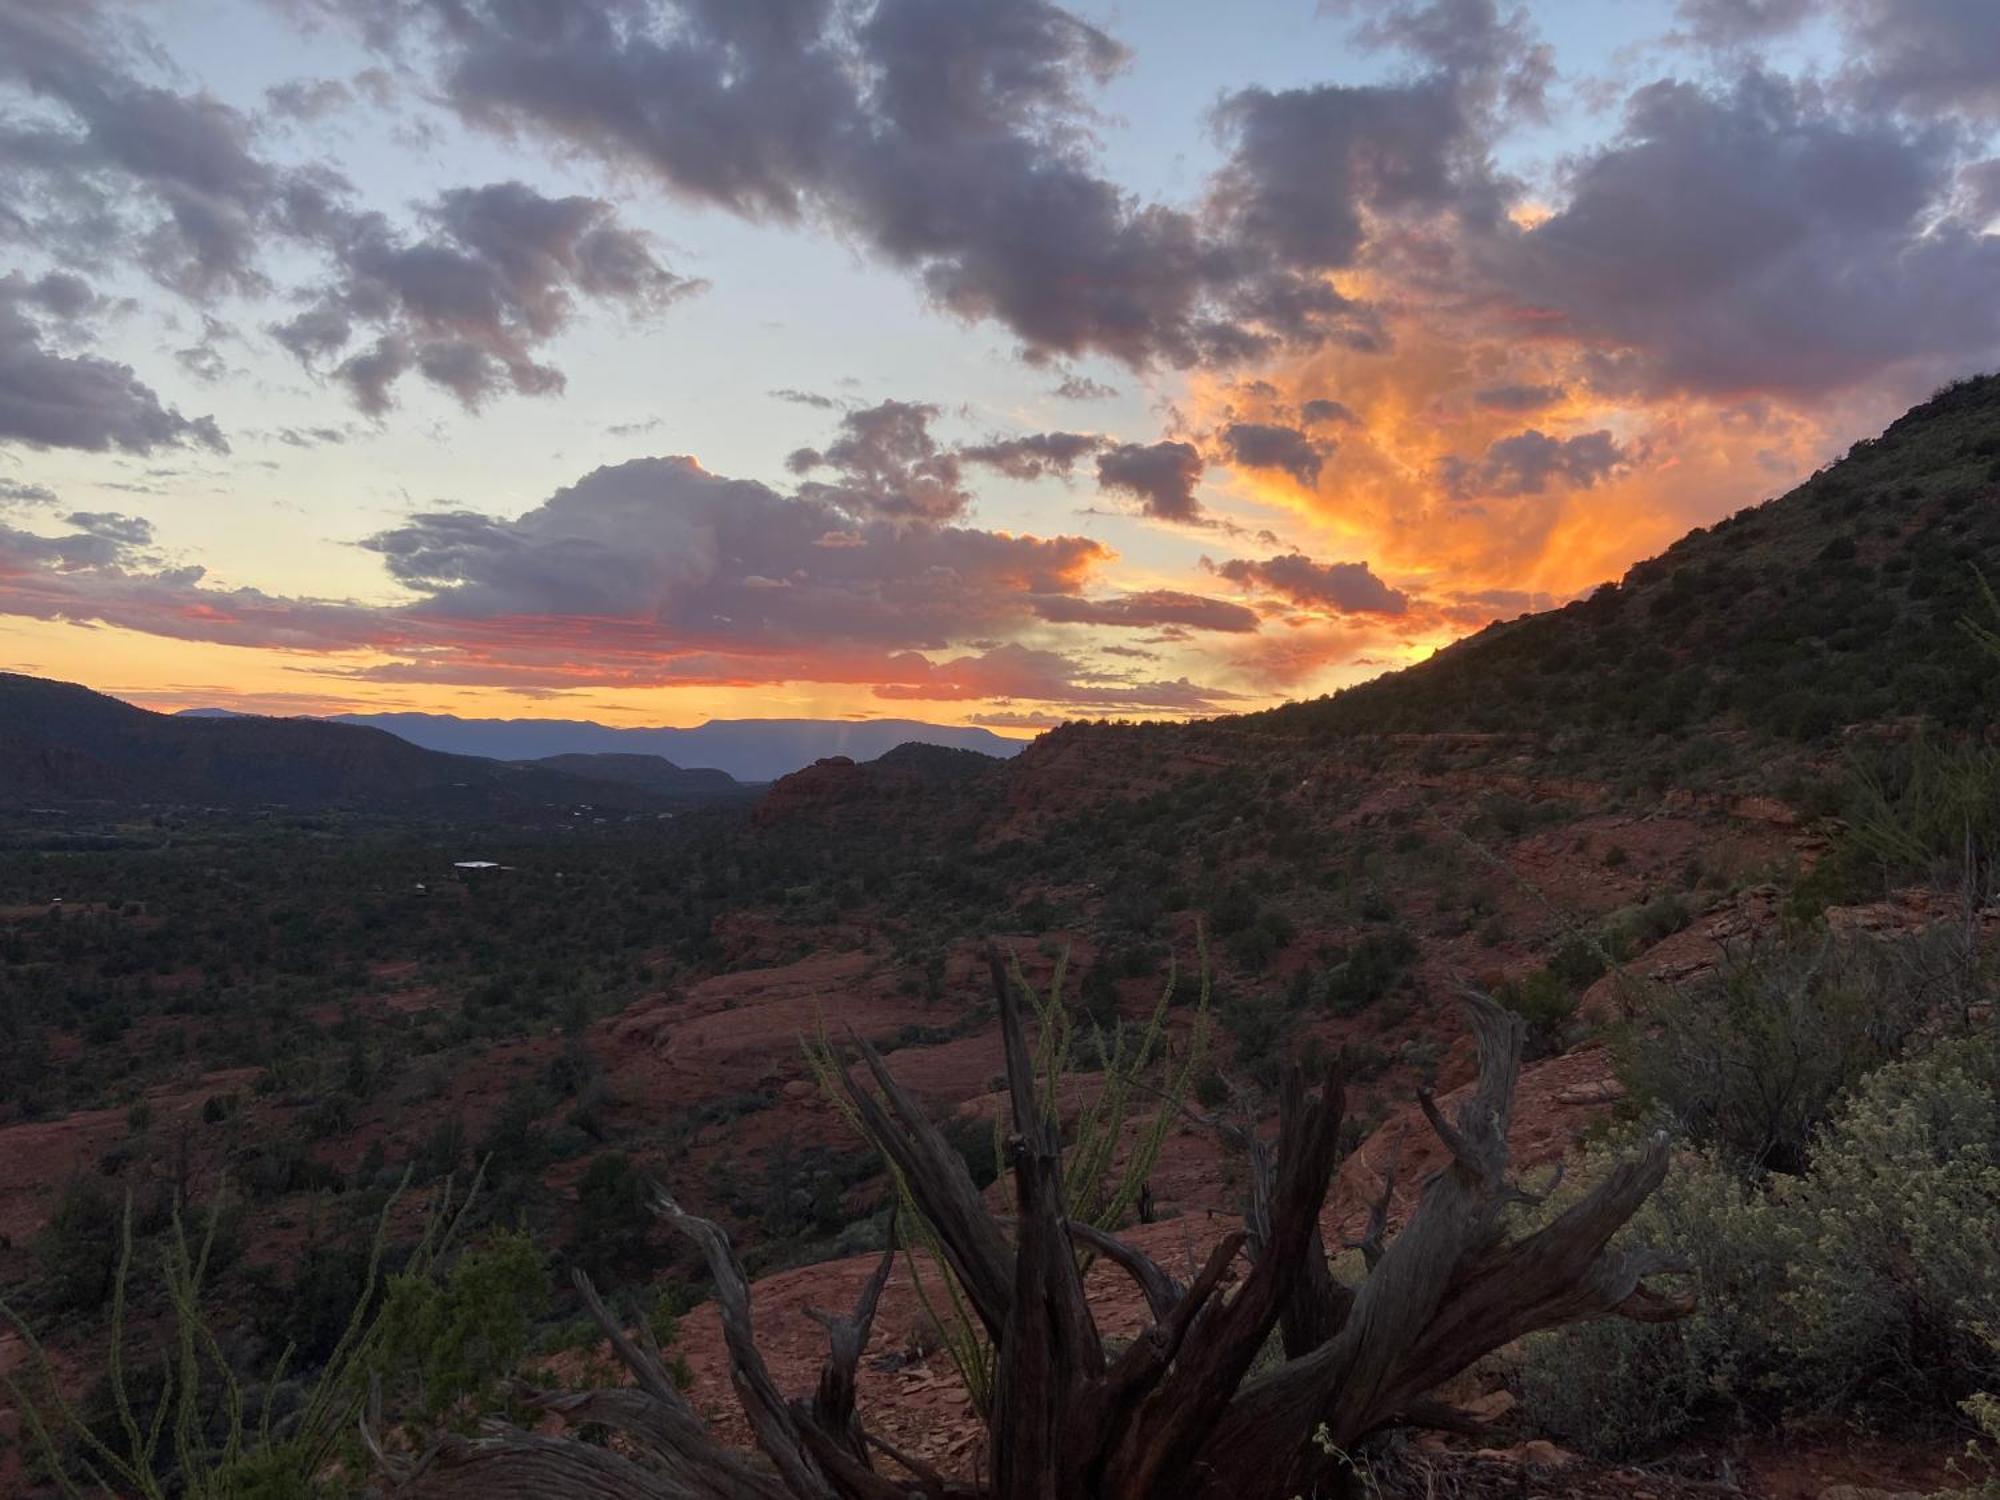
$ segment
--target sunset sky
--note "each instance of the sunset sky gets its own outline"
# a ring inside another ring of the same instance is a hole
[[[392,708],[683,725],[712,717],[893,715],[1027,732],[1065,718],[1226,713],[1325,691],[1420,657],[1491,620],[1566,601],[1697,526],[1782,491],[1952,376],[2000,364],[2000,5],[1991,0],[1357,0],[1053,5],[995,0],[0,0],[0,666],[73,680],[158,708],[211,704],[280,713]]]

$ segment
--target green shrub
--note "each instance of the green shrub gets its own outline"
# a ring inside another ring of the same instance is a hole
[[[49,1296],[56,1311],[90,1311],[100,1307],[111,1292],[118,1251],[119,1212],[108,1193],[97,1181],[85,1178],[73,1180],[63,1191],[37,1245]]]
[[[1779,1358],[1765,1312],[1782,1290],[1783,1258],[1778,1234],[1759,1195],[1734,1166],[1716,1154],[1682,1156],[1627,1228],[1629,1241],[1673,1257],[1687,1267],[1698,1310],[1687,1319],[1665,1324],[1642,1324],[1612,1319],[1536,1336],[1528,1341],[1520,1379],[1523,1404],[1532,1421],[1559,1441],[1595,1456],[1618,1459],[1654,1452],[1707,1416],[1734,1414],[1759,1388]],[[1577,1176],[1580,1183],[1595,1180],[1617,1153],[1593,1154]]]
[[[645,1255],[653,1220],[650,1185],[628,1155],[614,1151],[595,1157],[578,1183],[576,1216],[570,1254],[572,1261],[598,1280],[607,1279],[621,1267],[638,1261]]]
[[[1644,1024],[1628,1028],[1613,1049],[1620,1075],[1636,1098],[1662,1108],[1692,1143],[1723,1148],[1752,1165],[1791,1173],[1802,1169],[1809,1140],[1847,1089],[1896,1054],[1940,996],[1952,970],[1933,952],[1942,938],[1920,938],[1901,943],[1775,945],[1729,956],[1712,975],[1654,994]]]
[[[1811,1143],[1807,1168],[1798,1176],[1759,1173],[1725,1150],[1688,1152],[1624,1232],[1624,1240],[1672,1255],[1687,1267],[1700,1303],[1692,1317],[1665,1325],[1609,1321],[1537,1336],[1528,1345],[1520,1384],[1529,1415],[1559,1439],[1603,1457],[1651,1452],[1704,1419],[1863,1414],[1875,1419],[1945,1423],[1960,1405],[2000,1386],[2000,1355],[1991,1333],[2000,1323],[2000,1079],[2000,1039],[1984,1035],[1945,1040],[1884,1066],[1861,1082]],[[1592,1157],[1573,1194],[1612,1157]]]
[[[380,1343],[374,1367],[399,1410],[436,1418],[466,1401],[468,1418],[497,1404],[490,1396],[495,1383],[509,1374],[527,1351],[530,1328],[548,1311],[550,1286],[544,1257],[525,1233],[502,1231],[462,1253],[443,1280],[431,1275],[399,1275],[389,1278],[380,1318]]]
[[[1544,967],[1519,978],[1506,981],[1496,988],[1494,998],[1528,1022],[1527,1056],[1532,1059],[1560,1051],[1568,1044],[1578,1011],[1579,997],[1553,968]]]
[[[1382,998],[1395,986],[1418,951],[1415,941],[1400,926],[1367,934],[1333,964],[1326,977],[1325,1002],[1334,1014],[1344,1016],[1356,1014]]]
[[[1799,1376],[1815,1391],[1831,1392],[1851,1382],[1871,1400],[1923,1406],[1951,1404],[2000,1383],[2000,1356],[1986,1336],[2000,1329],[2000,1044],[1987,1036],[1950,1040],[1886,1066],[1865,1079],[1813,1147],[1809,1173],[1776,1187],[1795,1266],[1788,1303]]]

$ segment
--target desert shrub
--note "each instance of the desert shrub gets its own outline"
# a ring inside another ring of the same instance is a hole
[[[375,1370],[398,1409],[435,1419],[463,1401],[468,1418],[495,1404],[491,1394],[495,1382],[509,1374],[528,1349],[530,1329],[548,1310],[550,1290],[545,1258],[525,1233],[502,1231],[462,1253],[444,1278],[423,1274],[401,1274],[389,1278],[382,1308]]]
[[[167,1315],[144,1349],[130,1348],[126,1313],[135,1262],[133,1209],[128,1198],[115,1229],[115,1264],[104,1372],[95,1401],[83,1408],[69,1400],[41,1342],[13,1308],[0,1298],[0,1320],[11,1324],[26,1358],[4,1384],[22,1419],[24,1442],[61,1494],[97,1492],[167,1500],[307,1500],[352,1490],[327,1472],[338,1455],[351,1477],[355,1452],[340,1453],[353,1439],[385,1330],[377,1317],[379,1276],[397,1195],[391,1195],[378,1220],[360,1289],[316,1377],[297,1378],[312,1363],[288,1346],[264,1380],[247,1379],[211,1318],[206,1278],[217,1266],[218,1233],[231,1217],[219,1199],[190,1226],[176,1213],[151,1258]],[[402,1254],[405,1277],[430,1277],[461,1227],[478,1181],[463,1198],[455,1202],[449,1184],[431,1201],[423,1236]]]
[[[1531,1059],[1561,1051],[1568,1043],[1576,1020],[1579,1002],[1578,995],[1553,968],[1544,967],[1517,978],[1507,980],[1496,988],[1493,997],[1528,1023],[1527,1056]]]
[[[1233,1041],[1235,1062],[1261,1087],[1269,1089],[1275,1086],[1295,1025],[1295,1018],[1278,996],[1259,995],[1233,1001],[1218,1008],[1218,1019]]]
[[[1397,983],[1418,951],[1415,941],[1399,926],[1368,934],[1342,955],[1328,972],[1325,987],[1325,1003],[1334,1014],[1344,1016],[1358,1013],[1385,996]]]
[[[1290,945],[1297,931],[1290,918],[1274,907],[1266,907],[1259,912],[1254,921],[1231,934],[1227,941],[1230,956],[1240,967],[1253,973],[1265,970],[1279,951]]]
[[[1810,1171],[1776,1189],[1794,1266],[1789,1297],[1792,1348],[1808,1390],[1830,1394],[1850,1385],[1871,1401],[1926,1406],[1955,1402],[2000,1382],[2000,1354],[1984,1335],[2000,1329],[2000,1055],[1991,1035],[1947,1041],[1885,1066],[1864,1080],[1813,1147]]]
[[[1728,956],[1712,975],[1656,993],[1643,1024],[1626,1028],[1613,1049],[1620,1075],[1637,1098],[1662,1108],[1691,1142],[1721,1147],[1749,1164],[1789,1172],[1801,1170],[1812,1134],[1847,1089],[1897,1053],[1955,973],[1933,950],[1941,939],[1924,937],[1897,944],[1775,944]]]
[[[1653,1450],[1704,1419],[1855,1414],[1941,1423],[2000,1383],[2000,1355],[1990,1335],[2000,1319],[2000,1130],[2000,1041],[1987,1035],[1949,1039],[1887,1064],[1861,1082],[1812,1142],[1806,1170],[1798,1176],[1760,1173],[1717,1147],[1690,1152],[1624,1232],[1630,1243],[1660,1250],[1686,1265],[1700,1302],[1694,1316],[1672,1325],[1603,1322],[1530,1339],[1520,1382],[1530,1416],[1564,1441],[1601,1456],[1626,1456]]]
[[[1620,912],[1604,925],[1603,944],[1610,952],[1621,957],[1638,952],[1687,927],[1692,918],[1692,912],[1683,896],[1671,892]]]
[[[1694,1315],[1673,1324],[1597,1323],[1530,1338],[1520,1375],[1523,1404],[1537,1426],[1579,1450],[1605,1458],[1625,1458],[1657,1450],[1706,1416],[1732,1415],[1758,1390],[1778,1361],[1774,1332],[1764,1314],[1783,1289],[1781,1240],[1760,1195],[1734,1164],[1711,1152],[1684,1156],[1628,1227],[1629,1241],[1673,1257],[1685,1268],[1698,1305]],[[1589,1157],[1576,1179],[1593,1181],[1615,1152]]]
[[[1550,957],[1546,966],[1550,972],[1567,985],[1579,991],[1588,987],[1606,972],[1608,966],[1603,943],[1587,936],[1573,933],[1565,938]]]
[[[95,1180],[78,1178],[66,1186],[38,1243],[48,1297],[56,1311],[89,1311],[100,1307],[111,1292],[117,1256],[119,1212],[106,1189]]]
[[[594,1277],[604,1281],[620,1267],[638,1260],[645,1254],[654,1218],[650,1206],[651,1189],[645,1177],[627,1154],[614,1151],[595,1157],[579,1182],[570,1259]]]
[[[1243,883],[1237,881],[1225,888],[1209,904],[1206,915],[1209,931],[1226,939],[1252,926],[1259,914],[1259,903],[1255,893]]]

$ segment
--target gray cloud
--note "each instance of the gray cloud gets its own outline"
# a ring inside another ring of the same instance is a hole
[[[1566,395],[1566,389],[1558,384],[1509,383],[1480,388],[1471,392],[1474,403],[1487,409],[1510,412],[1536,411],[1561,401]]]
[[[240,112],[206,94],[182,94],[140,81],[123,66],[129,52],[106,23],[105,13],[91,0],[61,5],[16,4],[0,7],[0,86],[34,101],[37,107],[0,128],[0,174],[11,180],[17,220],[30,244],[78,264],[95,265],[115,256],[133,256],[170,288],[202,298],[224,290],[258,291],[266,284],[254,266],[258,217],[271,203],[279,177],[251,151],[251,124]]]
[[[1140,628],[1172,627],[1233,633],[1256,631],[1261,621],[1254,611],[1232,602],[1174,590],[1157,589],[1103,598],[1088,598],[1072,595],[1043,596],[1034,601],[1035,612],[1041,619],[1054,623]]]
[[[1814,0],[1679,0],[1676,11],[1692,39],[1700,45],[1727,50],[1753,42],[1760,42],[1796,29],[1812,12]]]
[[[12,558],[14,566],[44,567],[62,574],[85,574],[152,565],[158,561],[148,550],[153,540],[153,528],[148,520],[118,512],[73,512],[62,519],[71,531],[52,537],[26,532],[0,524],[0,563]]]
[[[1109,399],[1118,396],[1118,390],[1114,387],[1074,372],[1066,372],[1052,391],[1061,399],[1080,401]]]
[[[1302,607],[1329,609],[1342,613],[1403,614],[1410,608],[1408,595],[1385,584],[1365,562],[1318,563],[1303,554],[1291,553],[1260,560],[1232,559],[1219,564],[1203,563],[1218,575],[1245,588],[1272,593]]]
[[[1069,476],[1080,459],[1105,447],[1108,441],[1099,435],[1067,432],[1044,432],[960,447],[958,457],[965,462],[990,467],[1012,478],[1027,480],[1054,474]]]
[[[883,0],[869,8],[812,0],[748,9],[693,0],[542,8],[529,24],[510,0],[464,0],[448,12],[358,0],[311,0],[320,11],[349,17],[371,38],[435,69],[440,92],[467,120],[499,132],[538,136],[649,172],[675,193],[752,219],[829,226],[914,276],[937,306],[961,318],[1000,322],[1038,359],[1101,351],[1134,365],[1234,360],[1328,338],[1374,348],[1382,337],[1371,314],[1336,292],[1317,272],[1353,260],[1363,212],[1435,211],[1469,197],[1486,214],[1491,197],[1461,102],[1485,85],[1451,59],[1436,75],[1405,86],[1244,92],[1224,102],[1217,120],[1233,151],[1212,198],[1196,211],[1140,201],[1098,171],[1090,138],[1092,92],[1125,61],[1117,42],[1046,0]],[[1497,21],[1483,47],[1496,52],[1521,40]],[[1071,395],[1098,394],[1070,376]]]
[[[274,331],[295,356],[339,375],[366,410],[382,412],[397,378],[414,370],[473,407],[504,387],[532,395],[561,389],[561,373],[535,361],[532,350],[562,329],[576,296],[603,298],[643,311],[693,287],[660,264],[642,235],[618,225],[608,205],[587,197],[548,199],[514,182],[444,192],[425,207],[423,236],[407,241],[379,215],[351,209],[352,185],[325,166],[278,167],[258,153],[257,121],[205,92],[179,93],[144,80],[159,51],[128,17],[95,0],[71,0],[63,5],[0,4],[0,96],[26,100],[27,109],[0,118],[0,237],[13,237],[64,263],[88,267],[137,262],[165,287],[206,304],[222,294],[264,295],[275,289],[261,262],[266,245],[280,241],[329,255],[337,265],[334,284],[306,294],[307,306]],[[353,97],[339,81],[304,79],[277,86],[266,97],[266,118],[315,119]],[[175,356],[196,379],[216,380],[229,373],[212,332]]]
[[[1364,45],[1401,51],[1454,83],[1471,106],[1540,118],[1545,112],[1545,94],[1556,75],[1552,50],[1534,35],[1525,6],[1504,15],[1495,0],[1333,0],[1332,8],[1363,12],[1366,16],[1356,36]]]
[[[103,539],[123,547],[137,548],[149,545],[153,539],[153,528],[149,520],[120,512],[79,512],[66,515],[64,522],[80,532]]]
[[[959,455],[941,447],[928,429],[938,414],[936,406],[887,399],[874,406],[850,412],[842,416],[840,437],[823,449],[801,448],[788,457],[788,467],[800,475],[831,467],[838,476],[833,482],[811,482],[801,488],[801,494],[834,506],[859,519],[946,521],[964,512],[972,497],[962,482]]]
[[[265,89],[265,108],[277,116],[304,123],[317,122],[346,108],[354,102],[354,92],[341,80],[321,78],[299,78]]]
[[[858,522],[811,485],[790,498],[755,482],[725,479],[683,459],[643,459],[599,469],[514,521],[464,511],[420,515],[363,543],[384,557],[391,575],[420,594],[420,613],[457,619],[588,619],[637,622],[680,643],[735,650],[818,648],[833,643],[929,647],[1027,614],[1029,597],[1074,592],[1105,550],[1083,537],[1040,539],[872,517]]]
[[[0,441],[18,441],[37,448],[62,447],[98,451],[113,448],[142,453],[163,446],[191,443],[226,452],[227,445],[212,418],[187,419],[168,406],[125,365],[88,354],[64,354],[49,346],[47,332],[28,310],[58,310],[77,306],[74,277],[47,277],[33,283],[17,272],[0,278]]]
[[[1306,401],[1300,406],[1300,420],[1308,426],[1333,424],[1338,425],[1358,425],[1359,420],[1352,411],[1341,402],[1328,398],[1314,398]]]
[[[837,409],[841,404],[834,399],[819,393],[792,388],[778,388],[770,390],[768,394],[775,399],[823,410]]]
[[[1231,462],[1243,467],[1278,470],[1287,474],[1303,488],[1311,489],[1317,484],[1325,461],[1336,446],[1324,440],[1316,440],[1297,428],[1274,424],[1241,422],[1228,425],[1221,433],[1221,440]]]
[[[1162,441],[1147,445],[1125,443],[1098,455],[1096,465],[1099,489],[1131,496],[1140,500],[1145,513],[1159,519],[1184,522],[1199,520],[1204,512],[1193,492],[1204,471],[1204,463],[1193,445],[1180,441]]]
[[[1821,100],[1784,80],[1753,74],[1719,93],[1679,81],[1650,84],[1631,95],[1622,137],[1575,164],[1565,206],[1530,232],[1497,232],[1484,264],[1500,303],[1543,309],[1543,329],[1607,348],[1596,373],[1601,386],[1813,393],[1843,388],[1901,365],[1913,365],[1912,380],[1988,359],[2000,345],[2000,240],[1937,210],[1949,192],[1957,147],[1952,133],[1832,113]]]
[[[887,681],[876,688],[877,697],[893,699],[988,699],[1037,701],[1116,713],[1133,710],[1212,711],[1232,695],[1196,685],[1187,679],[1138,681],[1087,671],[1065,654],[1009,643],[937,663],[913,656],[902,660],[917,669],[902,680]]]
[[[1459,93],[1445,78],[1407,87],[1353,87],[1332,85],[1275,92],[1253,87],[1228,97],[1218,109],[1218,125],[1235,147],[1215,186],[1215,202],[1240,243],[1270,246],[1288,267],[1320,272],[1352,265],[1366,237],[1363,210],[1440,210],[1459,204],[1467,191],[1455,167],[1455,153],[1468,128]]]
[[[1551,487],[1589,488],[1630,460],[1608,430],[1599,430],[1562,439],[1531,429],[1492,442],[1477,460],[1449,456],[1438,465],[1438,480],[1445,490],[1458,499],[1479,496],[1512,497],[1543,493]]]
[[[413,370],[473,410],[504,388],[532,396],[562,389],[562,372],[536,361],[535,351],[567,326],[578,294],[614,301],[638,313],[652,312],[696,286],[658,263],[644,234],[620,226],[610,203],[584,196],[549,198],[517,181],[444,191],[423,210],[429,234],[413,242],[398,235],[379,213],[354,213],[334,202],[314,201],[308,210],[334,250],[340,276],[310,306],[271,331],[308,368],[330,367],[348,386],[361,410],[378,416],[392,404],[392,387]],[[374,332],[374,343],[351,354],[345,352],[363,329]]]
[[[1846,77],[1847,86],[1867,105],[1905,109],[1923,118],[1954,110],[1986,122],[2000,121],[2000,8],[1980,0],[1843,0],[1851,44],[1860,54]]]
[[[28,506],[51,505],[57,503],[58,498],[55,492],[46,486],[29,482],[0,479],[0,505],[13,506]]]
[[[327,427],[316,427],[304,429],[285,427],[276,432],[278,440],[285,445],[297,448],[310,448],[329,445],[343,445],[347,440],[347,433],[339,428]]]

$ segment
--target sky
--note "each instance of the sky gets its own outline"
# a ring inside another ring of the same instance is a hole
[[[78,681],[146,705],[298,713],[403,709],[684,725],[731,717],[915,717],[1027,734],[1067,719],[1204,717],[1316,695],[1414,661],[1490,622],[1575,599],[1686,532],[1788,489],[1950,378],[2000,365],[2000,5],[1984,0],[1365,0],[1053,4],[997,0],[0,0],[0,667]]]

